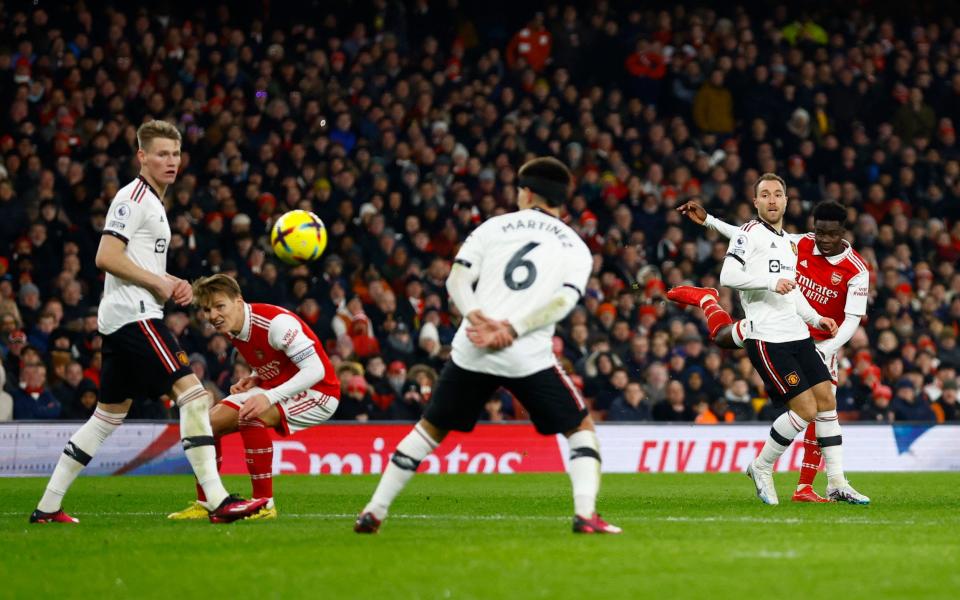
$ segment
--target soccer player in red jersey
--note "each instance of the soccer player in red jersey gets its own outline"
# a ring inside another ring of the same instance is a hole
[[[797,283],[809,303],[822,315],[833,319],[839,326],[835,337],[830,337],[828,332],[812,327],[808,328],[818,350],[831,375],[834,397],[837,389],[837,355],[839,350],[855,333],[866,310],[869,288],[869,274],[866,262],[843,238],[846,228],[846,209],[838,203],[829,201],[818,204],[814,210],[814,233],[788,235],[798,248]],[[721,348],[743,348],[746,329],[751,325],[746,319],[735,322],[717,303],[717,293],[714,289],[679,286],[668,292],[668,299],[702,308],[707,319],[711,337]],[[830,499],[819,496],[812,487],[822,456],[815,429],[815,423],[810,423],[804,434],[804,453],[799,482],[792,499],[797,502],[827,502],[831,499],[861,504],[870,502],[864,497],[836,494]],[[738,228],[712,217],[697,202],[687,202],[677,209],[696,223],[716,230],[729,239],[738,234]],[[817,421],[837,419],[835,405],[833,410],[818,414]]]
[[[231,386],[229,396],[210,410],[210,418],[217,444],[217,463],[220,464],[220,437],[238,431],[243,438],[247,466],[251,477],[254,498],[269,500],[265,507],[251,518],[275,518],[277,513],[273,500],[272,469],[273,447],[268,428],[272,428],[284,436],[326,421],[334,414],[339,402],[340,385],[332,365],[315,333],[295,314],[283,308],[267,304],[245,303],[238,282],[226,275],[218,274],[193,282],[193,296],[202,313],[219,332],[227,335],[254,372]],[[198,501],[182,511],[168,515],[172,519],[200,519],[204,491],[197,487]]]

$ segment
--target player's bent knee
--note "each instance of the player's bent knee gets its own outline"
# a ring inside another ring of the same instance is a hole
[[[212,396],[202,385],[198,384],[185,390],[180,394],[177,395],[176,402],[177,406],[182,408],[191,403],[201,399],[207,399],[206,405],[209,405]]]

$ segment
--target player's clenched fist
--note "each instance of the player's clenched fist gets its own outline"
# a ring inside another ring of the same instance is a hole
[[[838,327],[835,321],[831,318],[827,317],[823,317],[820,321],[820,329],[827,331],[831,337],[835,336],[838,330]]]
[[[774,290],[776,293],[784,295],[789,293],[796,288],[796,281],[789,279],[782,278],[778,280]]]

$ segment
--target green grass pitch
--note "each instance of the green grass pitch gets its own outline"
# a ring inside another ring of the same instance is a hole
[[[873,506],[783,504],[768,508],[755,499],[751,482],[739,474],[648,474],[604,476],[599,507],[604,517],[626,530],[621,536],[573,536],[569,480],[564,474],[417,476],[400,497],[378,536],[358,536],[351,531],[353,518],[375,488],[376,477],[286,476],[275,479],[280,519],[223,525],[165,520],[165,513],[182,508],[192,495],[192,480],[186,477],[81,477],[68,496],[66,507],[82,524],[31,526],[26,521],[46,482],[40,479],[0,479],[0,598],[346,598],[823,598],[906,598],[951,597],[960,587],[960,513],[957,508],[960,473],[853,474],[854,485],[873,498]],[[796,474],[778,474],[780,498],[788,500]],[[227,487],[249,493],[246,477],[227,477]]]

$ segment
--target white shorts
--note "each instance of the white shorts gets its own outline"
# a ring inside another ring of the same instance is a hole
[[[308,389],[294,396],[280,400],[276,405],[280,415],[281,421],[277,428],[278,432],[285,436],[324,422],[330,419],[338,407],[339,401],[335,398],[312,389]],[[248,398],[267,391],[258,387],[254,387],[247,391],[231,395],[225,398],[222,403],[239,410]]]

